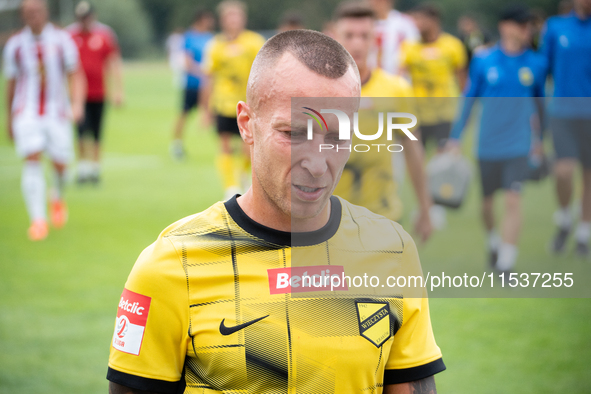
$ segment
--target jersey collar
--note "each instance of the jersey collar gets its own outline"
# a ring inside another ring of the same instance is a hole
[[[226,210],[238,226],[252,235],[274,244],[289,247],[296,247],[316,245],[324,242],[332,238],[339,228],[342,214],[342,208],[340,200],[336,196],[331,196],[331,211],[329,219],[326,225],[317,230],[309,232],[288,232],[276,230],[256,222],[247,215],[238,204],[237,197],[240,195],[236,195],[224,203]]]
[[[31,37],[30,38],[34,39],[37,37],[41,39],[45,38],[48,34],[50,34],[53,29],[53,25],[49,22],[47,22],[43,28],[39,36],[36,36],[33,34],[32,30],[29,26],[25,26],[23,30],[25,34],[26,34]]]

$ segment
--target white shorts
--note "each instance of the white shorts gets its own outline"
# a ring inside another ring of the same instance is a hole
[[[45,152],[55,162],[65,164],[71,161],[73,157],[73,142],[72,125],[70,119],[47,117],[18,115],[13,121],[13,130],[16,149],[18,155],[24,158],[32,154],[40,152]]]

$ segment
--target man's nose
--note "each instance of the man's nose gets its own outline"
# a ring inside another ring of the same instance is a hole
[[[326,151],[322,152],[320,150],[320,145],[324,142],[315,136],[314,140],[312,140],[310,144],[306,144],[306,151],[301,162],[301,166],[305,169],[315,178],[319,178],[323,176],[328,169],[328,165],[327,161],[328,157],[328,153]]]

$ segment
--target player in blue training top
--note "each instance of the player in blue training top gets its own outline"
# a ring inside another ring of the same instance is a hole
[[[547,64],[544,58],[530,49],[531,35],[530,22],[533,14],[526,8],[521,6],[511,6],[502,12],[499,23],[500,42],[491,48],[475,53],[469,68],[469,80],[465,93],[466,98],[461,112],[453,127],[447,149],[459,153],[460,139],[469,118],[472,107],[479,96],[482,104],[482,113],[480,121],[477,150],[483,195],[482,215],[488,236],[488,245],[490,262],[493,268],[507,275],[513,267],[517,256],[517,245],[521,224],[521,188],[529,173],[528,158],[534,149],[541,152],[540,114],[543,106],[544,87],[547,71]],[[493,210],[493,194],[498,189],[505,190],[505,213],[501,227],[500,238],[496,231]]]
[[[182,99],[182,111],[176,122],[173,139],[171,146],[171,153],[173,157],[179,160],[184,158],[185,154],[182,138],[187,116],[190,111],[198,107],[202,75],[201,64],[207,43],[214,36],[211,32],[215,23],[214,15],[209,11],[201,10],[196,12],[192,26],[184,35],[185,67],[185,74],[184,87]]]
[[[577,254],[584,257],[589,257],[589,239],[591,235],[591,0],[574,0],[574,9],[570,14],[549,18],[543,34],[541,51],[548,60],[554,83],[554,96],[549,107],[549,123],[552,133],[556,156],[554,168],[556,179],[556,191],[560,207],[554,215],[558,230],[551,245],[553,253],[561,253],[565,248],[566,241],[573,225],[570,206],[573,190],[573,174],[579,162],[583,168],[583,190],[580,222],[575,232]]]

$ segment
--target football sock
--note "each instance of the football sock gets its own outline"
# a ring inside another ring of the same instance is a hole
[[[572,216],[570,211],[570,207],[562,207],[554,213],[554,220],[557,226],[563,229],[568,229],[571,227],[572,223]]]
[[[90,172],[90,162],[87,160],[81,160],[78,162],[77,169],[78,177],[83,178],[88,176]]]
[[[580,222],[577,227],[575,235],[577,242],[585,244],[589,242],[589,239],[591,235],[591,222]]]
[[[92,161],[91,164],[91,169],[90,173],[94,176],[99,176],[100,174],[100,163],[97,161]]]
[[[230,188],[237,188],[239,183],[237,179],[236,174],[234,162],[232,155],[228,154],[221,154],[217,160],[217,164],[218,170],[222,178],[223,187],[226,190]]]
[[[60,172],[54,169],[53,172],[53,182],[52,187],[50,193],[50,197],[52,201],[61,200],[63,196],[63,192],[66,182],[67,177],[67,173],[65,170],[60,173]]]
[[[506,271],[511,269],[514,267],[518,252],[516,245],[511,244],[502,242],[499,248],[498,257],[496,268],[501,271]]]
[[[497,251],[498,250],[501,243],[501,241],[500,237],[497,232],[493,229],[494,230],[489,231],[487,235],[488,245],[489,250],[493,251]]]
[[[27,209],[31,222],[38,220],[46,220],[46,187],[42,163],[38,161],[25,161],[22,174],[21,187]]]

